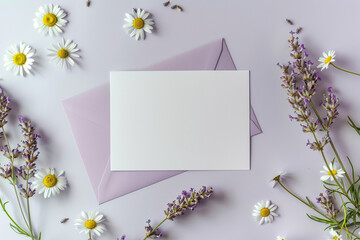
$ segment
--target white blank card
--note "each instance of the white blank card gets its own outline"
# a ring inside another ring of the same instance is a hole
[[[249,100],[249,71],[119,71],[110,73],[111,143],[111,170],[137,171],[148,170],[242,170],[249,169],[250,159]]]

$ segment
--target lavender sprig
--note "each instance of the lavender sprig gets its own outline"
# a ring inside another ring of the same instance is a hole
[[[173,220],[177,217],[183,215],[186,210],[190,210],[193,211],[200,202],[201,200],[210,198],[213,193],[213,189],[210,187],[208,188],[204,186],[198,191],[196,191],[192,188],[188,191],[183,190],[181,194],[177,198],[177,199],[167,205],[167,209],[164,211],[166,216],[156,227],[151,227],[151,220],[146,221],[147,225],[145,227],[145,238],[142,240],[145,240],[149,238],[153,239],[157,238],[161,238],[163,235],[159,228],[165,221],[169,220]],[[124,234],[121,238],[121,240],[125,240],[126,236]]]
[[[163,234],[161,233],[159,228],[155,229],[153,229],[153,228],[150,223],[151,223],[151,220],[150,219],[145,222],[149,225],[145,226],[145,233],[147,237],[148,235],[148,238],[154,239],[162,237]]]
[[[5,126],[6,125],[8,121],[7,122],[6,118],[11,109],[9,106],[11,101],[11,99],[5,95],[4,91],[1,87],[0,90],[0,126],[1,128]]]
[[[164,212],[166,216],[166,218],[170,220],[174,220],[177,217],[183,215],[185,211],[189,209],[189,210],[193,211],[197,206],[198,203],[203,199],[209,198],[213,193],[213,189],[211,187],[207,189],[204,185],[197,193],[192,187],[188,192],[184,190],[181,195],[178,196],[177,199],[172,202],[173,203],[168,203],[168,207]]]
[[[7,211],[5,206],[8,202],[4,202],[0,199],[1,206],[12,223],[10,225],[13,230],[18,233],[29,237],[33,240],[35,239],[35,234],[33,233],[31,219],[29,198],[35,195],[35,189],[32,188],[31,178],[34,177],[36,170],[36,166],[35,162],[38,158],[39,154],[37,144],[37,142],[40,137],[36,132],[30,121],[25,121],[23,117],[19,115],[19,123],[24,139],[16,148],[12,149],[6,134],[4,126],[9,122],[6,119],[11,109],[9,106],[11,101],[9,97],[6,96],[2,88],[0,88],[0,126],[1,132],[0,137],[4,137],[6,144],[1,146],[0,147],[0,151],[4,157],[6,157],[10,162],[3,167],[0,167],[0,176],[8,180],[13,187],[14,191],[21,215],[28,230],[24,230],[20,225],[16,223]],[[24,161],[23,165],[19,167],[14,167],[14,162],[20,155]],[[26,206],[23,205],[19,198],[19,194],[26,199]],[[25,184],[17,184],[18,180],[23,180]]]
[[[330,195],[328,190],[326,190],[325,193],[326,194],[320,193],[318,198],[317,199],[316,197],[317,203],[320,203],[321,207],[325,209],[328,217],[332,219],[336,219],[336,217],[339,211],[335,208],[335,206],[333,202],[333,197]]]

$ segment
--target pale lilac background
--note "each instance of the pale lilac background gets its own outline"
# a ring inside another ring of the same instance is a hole
[[[17,104],[14,112],[29,116],[41,131],[44,137],[40,147],[42,153],[39,166],[50,166],[65,170],[71,187],[59,197],[44,200],[38,195],[33,205],[34,226],[36,230],[43,230],[43,239],[87,239],[87,235],[79,235],[72,222],[79,215],[81,210],[99,210],[107,216],[109,230],[101,239],[112,240],[126,232],[128,239],[141,239],[144,223],[149,217],[156,223],[163,218],[162,211],[166,203],[176,197],[181,190],[195,186],[212,185],[216,192],[214,198],[198,208],[195,212],[164,225],[163,231],[168,233],[167,238],[173,240],[196,239],[274,239],[279,233],[292,240],[309,239],[324,239],[328,237],[321,224],[311,222],[305,215],[306,208],[279,189],[271,189],[267,183],[279,170],[286,170],[292,174],[288,182],[298,193],[314,199],[322,188],[319,180],[322,163],[319,155],[307,149],[305,145],[308,136],[302,134],[297,124],[288,120],[289,108],[284,91],[280,86],[280,73],[275,63],[287,61],[287,37],[291,27],[285,23],[285,18],[289,18],[304,28],[301,36],[314,62],[323,50],[337,50],[337,63],[351,69],[360,70],[358,22],[360,2],[354,0],[343,2],[333,0],[279,1],[239,1],[232,0],[212,1],[205,0],[191,1],[175,1],[185,8],[183,13],[164,8],[161,1],[136,0],[128,1],[106,1],[94,0],[90,8],[85,7],[85,0],[69,1],[54,1],[67,10],[69,23],[65,30],[64,37],[74,39],[79,45],[82,57],[78,66],[69,71],[63,71],[48,61],[46,47],[60,39],[40,36],[32,27],[32,20],[39,6],[50,1],[1,0],[0,16],[1,28],[0,52],[1,56],[9,45],[16,42],[24,41],[37,49],[37,62],[35,75],[25,78],[15,77],[0,67],[1,84]],[[97,204],[73,137],[61,106],[61,100],[108,81],[109,71],[142,68],[196,47],[224,37],[238,69],[249,69],[251,73],[251,100],[264,134],[252,137],[252,170],[237,172],[188,172],[102,205]],[[331,69],[320,74],[323,78],[320,93],[331,83],[341,100],[341,119],[336,122],[333,138],[342,156],[349,154],[359,170],[358,160],[360,139],[345,124],[346,113],[350,112],[355,119],[360,120],[358,90],[360,86],[360,78],[344,74]],[[137,42],[127,36],[122,28],[124,12],[130,12],[133,7],[141,7],[153,13],[156,24],[156,34],[149,35],[146,41]],[[280,216],[274,223],[261,226],[254,222],[251,216],[253,205],[261,199],[272,199],[279,207]],[[0,213],[1,238],[20,239],[8,228],[8,219]],[[14,203],[10,190],[2,182],[0,196]],[[63,217],[70,217],[71,221],[65,224],[58,223]]]

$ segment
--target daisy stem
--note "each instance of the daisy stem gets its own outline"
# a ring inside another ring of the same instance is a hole
[[[166,220],[169,220],[166,218],[162,220],[151,232],[147,234],[145,238],[142,240],[145,240],[149,238]]]
[[[349,183],[350,185],[351,183],[351,181],[349,176],[345,168],[341,159],[333,142],[330,137],[330,141],[329,142],[338,161],[345,173],[347,179]],[[323,122],[318,112],[313,104],[311,100],[310,99],[310,104],[315,114],[323,127],[323,130],[327,132],[329,135],[329,131],[328,129],[324,127]]]
[[[357,208],[358,206],[352,199],[348,194],[346,190],[344,188],[339,182],[331,169],[329,165],[323,150],[322,148],[320,151],[323,158],[324,162],[332,177],[336,183],[339,188],[342,192],[343,195]],[[313,136],[314,136],[316,142],[319,143],[319,142],[316,136],[315,132],[313,132]]]
[[[330,63],[332,66],[342,71],[352,74],[359,76],[360,76],[360,74],[358,73],[357,73],[350,71],[344,69],[339,67],[332,63]]]
[[[317,209],[311,204],[306,202],[298,196],[290,191],[289,189],[285,187],[279,179],[277,180],[276,180],[283,189],[287,191],[287,192],[298,200],[300,201],[307,206],[312,209],[325,218],[329,219],[329,217],[324,214]],[[332,218],[331,220],[333,220]]]
[[[8,149],[8,150],[11,156],[11,165],[12,177],[11,175],[12,181],[9,180],[11,185],[13,186],[17,201],[19,208],[25,223],[28,228],[29,228],[29,225],[26,218],[23,210],[22,205],[20,201],[16,186],[16,178],[14,172],[14,168],[13,163],[14,165],[14,159],[15,159],[7,137],[7,135],[5,131],[4,126],[1,127]]]
[[[91,231],[89,231],[89,239],[87,240],[92,240],[91,233]]]
[[[323,149],[320,149],[320,151],[322,155],[324,161],[329,172],[336,183],[338,187],[342,192],[343,195],[357,208],[358,206],[351,198],[348,194],[346,190],[344,188],[339,182],[336,178],[334,174],[329,165],[324,153]],[[320,146],[321,145],[316,136],[315,131],[312,131],[312,133],[317,144],[318,145]],[[308,126],[312,126],[311,125],[308,119],[303,116]],[[344,171],[346,172],[345,169]]]

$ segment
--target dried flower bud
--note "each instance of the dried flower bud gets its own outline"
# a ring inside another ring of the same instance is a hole
[[[65,218],[61,220],[60,223],[66,223],[69,219],[70,218]]]
[[[163,4],[166,8],[170,3],[170,1],[166,1],[168,2],[164,2]]]
[[[287,19],[286,18],[286,22],[290,25],[293,25],[293,22],[291,20]]]

